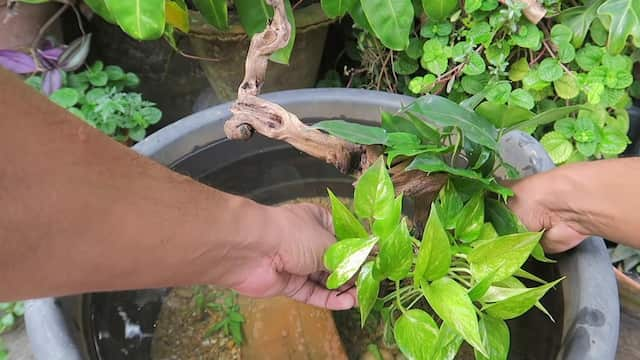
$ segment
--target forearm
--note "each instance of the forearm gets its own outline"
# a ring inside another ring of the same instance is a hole
[[[66,294],[86,291],[156,287],[212,281],[228,270],[215,267],[217,261],[228,252],[232,240],[243,245],[264,216],[265,208],[250,201],[214,190],[173,172],[139,155],[106,137],[27,87],[18,79],[0,69],[0,152],[3,166],[0,171],[0,250],[3,260],[0,264],[0,299],[19,298]]]
[[[640,248],[640,219],[637,214],[640,207],[640,187],[636,186],[637,181],[640,177],[640,158],[624,158],[619,159],[588,162],[562,166],[548,173],[540,175],[542,179],[535,186],[541,186],[539,202],[558,212],[561,217],[577,231],[581,233],[601,236],[613,241]]]

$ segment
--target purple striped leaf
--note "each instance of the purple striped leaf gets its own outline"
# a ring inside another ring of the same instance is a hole
[[[8,70],[18,74],[24,74],[36,72],[37,68],[33,58],[30,56],[22,52],[11,50],[0,50],[0,65]]]
[[[61,71],[57,69],[53,69],[53,70],[45,72],[42,85],[42,92],[48,96],[58,89],[62,86],[62,75]]]

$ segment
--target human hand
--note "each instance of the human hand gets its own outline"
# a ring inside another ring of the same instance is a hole
[[[575,247],[587,237],[589,233],[581,224],[580,218],[582,214],[578,213],[577,208],[570,197],[565,196],[573,185],[570,177],[565,177],[560,168],[549,172],[530,176],[515,182],[510,185],[515,195],[509,202],[509,206],[531,232],[545,230],[541,243],[547,253],[559,253]]]
[[[324,251],[335,241],[330,213],[324,208],[310,204],[295,204],[276,207],[263,207],[260,221],[256,222],[257,232],[252,239],[246,239],[247,245],[242,244],[229,252],[233,251],[236,258],[238,254],[247,253],[237,259],[224,284],[245,295],[255,297],[287,296],[293,299],[316,306],[334,310],[352,309],[356,302],[355,288],[344,291],[326,289],[325,282],[328,275],[323,264]]]

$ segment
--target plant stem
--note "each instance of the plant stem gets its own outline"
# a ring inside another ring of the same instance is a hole
[[[404,313],[406,312],[406,309],[402,305],[399,293],[400,287],[399,281],[395,281],[396,291],[396,300],[398,308]]]

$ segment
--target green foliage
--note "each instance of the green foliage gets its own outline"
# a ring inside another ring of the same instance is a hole
[[[506,1],[499,5],[498,1],[471,0],[462,2],[454,0],[425,0],[416,2],[411,32],[389,30],[385,37],[393,36],[395,43],[403,46],[388,46],[380,32],[370,30],[357,21],[359,49],[363,55],[363,71],[353,77],[375,75],[371,80],[362,80],[367,87],[379,88],[384,74],[393,73],[396,81],[385,88],[417,96],[432,94],[441,95],[469,110],[474,110],[498,130],[520,128],[540,138],[552,130],[553,122],[562,118],[578,119],[578,111],[571,111],[559,117],[551,109],[586,107],[596,117],[606,112],[616,118],[621,117],[631,102],[630,95],[640,96],[640,91],[634,91],[632,67],[637,58],[630,57],[640,38],[640,0],[590,0],[579,6],[570,2],[544,1],[549,16],[538,24],[531,23],[523,14],[524,4],[519,1]],[[577,144],[571,137],[565,141],[553,134],[543,140],[558,165],[564,162],[616,156],[626,149],[626,134],[606,129],[599,123],[600,132],[607,135],[601,152],[596,145]],[[387,55],[386,44],[394,61],[376,62],[370,59],[384,59]],[[399,0],[392,3],[399,8],[403,2],[409,7],[411,0]],[[393,17],[385,16],[379,11],[380,21],[391,22]],[[568,142],[579,152],[567,154]],[[471,123],[486,124],[475,115]],[[432,107],[426,99],[425,109]]]
[[[332,120],[319,123],[316,127],[354,143],[382,146],[384,155],[365,171],[355,186],[353,209],[349,209],[329,190],[337,242],[324,253],[324,265],[330,272],[326,287],[337,289],[352,279],[356,280],[362,327],[373,313],[377,313],[393,334],[393,339],[405,357],[415,359],[453,359],[464,340],[473,347],[477,359],[506,359],[509,352],[509,330],[504,321],[519,316],[535,306],[547,313],[538,300],[561,280],[548,283],[521,268],[530,257],[547,262],[539,244],[542,232],[527,232],[503,201],[512,193],[495,182],[494,175],[502,163],[496,151],[498,132],[494,126],[473,112],[441,97],[429,95],[407,106],[397,114],[383,113],[381,128]],[[413,219],[418,223],[425,220],[423,233],[419,235],[404,217],[402,210],[402,194],[396,195],[388,169],[401,162],[411,164],[405,169],[448,174],[449,179],[432,204],[428,219]],[[515,277],[525,278],[538,283],[536,287],[528,288]],[[589,138],[592,129],[585,126],[577,137]],[[463,155],[467,164],[461,165],[454,160]]]
[[[201,315],[205,313],[205,311],[218,313],[222,315],[222,319],[217,322],[207,329],[203,338],[207,338],[218,332],[223,331],[225,335],[230,336],[238,346],[242,345],[244,341],[243,324],[245,320],[244,316],[241,314],[239,305],[237,302],[238,293],[231,291],[224,296],[213,296],[200,286],[195,288],[195,294],[194,298],[196,309]]]
[[[0,303],[0,334],[4,333],[11,330],[15,325],[17,320],[24,315],[25,311],[25,307],[24,302],[14,302]]]
[[[140,94],[126,91],[139,85],[139,79],[134,73],[126,73],[120,67],[111,65],[105,67],[102,62],[98,61],[85,70],[80,72],[65,74],[61,88],[50,95],[49,99],[83,120],[87,123],[120,142],[139,141],[144,138],[148,127],[159,122],[162,116],[161,111],[155,107],[154,103],[144,100]],[[41,76],[32,76],[25,81],[39,90],[42,82]]]

